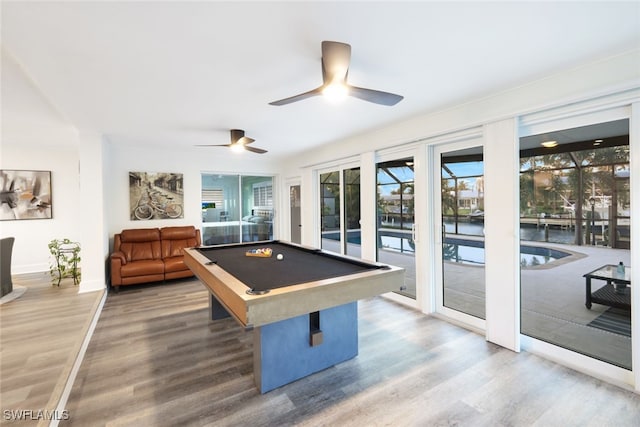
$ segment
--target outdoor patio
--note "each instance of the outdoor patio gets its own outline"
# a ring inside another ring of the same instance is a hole
[[[522,241],[523,245],[551,248],[570,253],[569,256],[541,265],[521,268],[521,332],[526,335],[546,341],[627,369],[631,369],[631,337],[588,325],[610,308],[595,302],[590,310],[585,307],[585,274],[607,264],[617,265],[621,260],[626,266],[630,265],[630,251],[596,246],[581,246],[543,242]],[[446,279],[444,298],[446,306],[480,318],[485,318],[484,266],[444,261],[444,272]],[[415,272],[413,255],[385,250],[380,261],[407,268],[406,284],[408,294],[415,294]],[[336,240],[323,239],[323,248],[339,252],[339,244]],[[592,280],[592,292],[605,285],[604,281]],[[349,253],[356,253],[356,249],[351,249]]]
[[[564,347],[628,369],[631,369],[631,337],[597,328],[588,325],[610,307],[594,303],[590,311],[585,305],[585,279],[583,275],[605,264],[617,264],[621,261],[628,266],[630,262],[630,251],[590,246],[579,246],[532,242],[522,242],[527,245],[552,248],[571,253],[571,255],[543,265],[521,268],[521,333]],[[447,285],[445,291],[445,305],[478,317],[484,318],[484,267],[450,262],[445,262],[445,274],[447,278]],[[592,292],[605,285],[604,281],[593,280]]]

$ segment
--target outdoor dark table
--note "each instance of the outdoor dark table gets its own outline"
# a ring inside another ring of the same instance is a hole
[[[626,266],[624,275],[618,274],[616,265],[605,265],[595,270],[584,275],[586,279],[586,308],[591,309],[592,303],[596,303],[619,308],[630,310],[631,304],[631,283],[630,278],[631,272],[631,268]],[[593,279],[603,280],[607,282],[603,287],[592,293],[591,280]]]

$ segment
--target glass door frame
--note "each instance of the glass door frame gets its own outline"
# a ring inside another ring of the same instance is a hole
[[[572,110],[558,114],[551,111],[520,117],[518,138],[540,134],[621,119],[629,119],[630,145],[630,170],[640,170],[640,102],[629,105],[625,102],[613,103],[606,108],[600,107],[589,113],[569,114]],[[640,391],[640,327],[635,326],[640,324],[640,311],[636,309],[640,304],[640,293],[631,292],[632,313],[632,370],[628,370],[553,344],[522,334],[520,336],[522,349],[551,359],[598,377],[604,378],[609,382],[632,385],[636,391]],[[640,218],[640,202],[632,197],[631,206],[631,250],[632,282],[637,282],[640,277],[636,263],[640,234],[637,227],[632,226],[634,218]],[[640,187],[640,174],[630,173],[630,195]],[[572,106],[576,110],[580,105]]]
[[[300,179],[292,179],[285,182],[286,194],[287,194],[286,201],[286,206],[281,207],[281,211],[285,213],[284,222],[287,226],[283,229],[287,231],[281,234],[284,236],[285,240],[293,242],[292,229],[294,227],[298,227],[298,231],[300,235],[300,241],[302,241],[302,211],[300,214],[300,219],[299,217],[300,224],[296,225],[293,224],[293,219],[291,213],[290,197],[292,188],[297,187],[300,189],[300,194],[297,196],[300,197],[300,202],[302,205],[302,187]],[[285,198],[283,196],[283,204]],[[274,236],[276,235],[274,232]]]
[[[362,230],[361,226],[362,218],[362,195],[361,168],[359,164],[357,166],[345,167],[341,169],[341,178],[342,182],[341,191],[341,200],[343,204],[342,216],[342,244],[341,246],[343,254],[358,258],[362,258],[362,249],[361,236]],[[353,216],[350,207],[357,198],[358,218],[358,223],[356,231],[360,237],[360,243],[351,245],[357,253],[349,253],[349,232],[353,229],[350,228],[349,219]],[[350,199],[347,197],[352,193],[348,190],[350,185],[352,186],[357,185],[346,182],[347,171],[358,170],[357,196]]]
[[[431,194],[432,200],[433,236],[433,244],[432,251],[435,306],[435,313],[480,331],[486,330],[486,320],[449,308],[444,305],[444,285],[443,256],[442,252],[443,238],[442,204],[441,189],[442,166],[441,161],[442,154],[455,151],[477,147],[484,147],[483,140],[481,137],[475,137],[464,141],[446,142],[431,146],[432,182],[432,189]]]
[[[323,204],[321,203],[322,193],[320,186],[321,184],[320,179],[321,175],[332,172],[338,172],[340,193],[339,200],[339,216],[340,220],[339,233],[340,238],[339,241],[340,254],[346,255],[346,247],[347,243],[346,236],[346,219],[345,192],[344,171],[355,168],[361,168],[360,162],[356,161],[352,161],[329,166],[315,170],[316,180],[317,185],[316,190],[317,198],[316,202],[319,210]],[[319,223],[318,247],[322,249],[322,228],[321,224],[322,218],[322,213],[318,211],[318,225]]]
[[[426,169],[426,150],[424,144],[416,144],[398,148],[375,152],[374,172],[373,193],[376,199],[373,203],[377,203],[377,165],[380,163],[404,158],[413,157],[414,166],[414,224],[413,237],[415,244],[415,250],[414,257],[415,261],[416,293],[415,299],[395,292],[384,294],[387,298],[407,306],[420,309],[426,313],[430,312],[430,293],[428,275],[429,270],[428,255],[426,248],[426,242],[430,241],[427,212],[428,192],[429,187]],[[377,246],[374,251],[377,260]],[[377,212],[374,219],[377,222]],[[377,233],[377,225],[374,232]],[[373,242],[377,240],[376,235]]]
[[[231,177],[237,181],[235,185],[237,189],[237,200],[231,199],[232,203],[228,206],[223,203],[223,207],[219,208],[227,210],[227,215],[232,218],[237,214],[238,226],[231,225],[231,228],[237,230],[238,235],[237,242],[228,242],[226,235],[222,235],[225,242],[212,243],[212,244],[245,243],[252,240],[245,240],[243,235],[242,216],[244,207],[243,186],[243,178],[263,178],[271,180],[272,201],[271,230],[269,234],[273,239],[277,234],[277,228],[276,207],[279,200],[276,189],[278,183],[276,175],[272,174],[254,173],[239,173],[200,171],[200,204],[206,201],[202,201],[203,186],[202,181],[204,176],[211,176],[220,178],[225,177]],[[200,217],[200,228],[203,242],[206,246],[205,239],[206,235],[205,231],[209,228],[214,228],[210,223],[216,221],[204,221],[204,212]],[[234,233],[229,236],[234,236]]]

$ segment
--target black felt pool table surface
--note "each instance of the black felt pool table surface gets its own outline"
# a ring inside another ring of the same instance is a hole
[[[242,244],[217,247],[199,248],[198,251],[253,290],[261,291],[337,277],[386,267],[383,265],[361,262],[314,249],[309,249],[274,241],[249,244]],[[273,252],[272,257],[251,257],[245,255],[247,251],[260,248],[271,248]],[[283,254],[283,260],[277,260],[277,254]]]

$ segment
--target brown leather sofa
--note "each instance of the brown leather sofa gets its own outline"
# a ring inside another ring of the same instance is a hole
[[[186,248],[200,246],[201,242],[200,230],[192,226],[181,226],[147,229],[127,229],[118,234],[114,234],[114,248],[110,257],[111,271],[111,284],[117,292],[120,286],[160,281],[194,276],[192,272],[184,263],[182,251]]]

